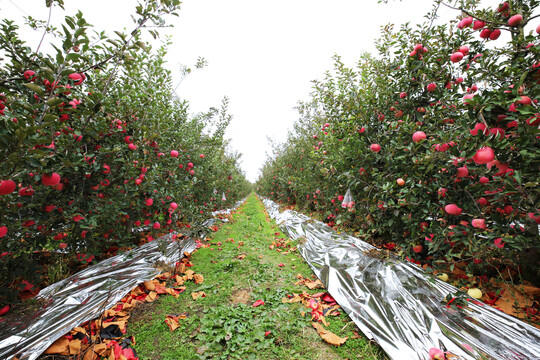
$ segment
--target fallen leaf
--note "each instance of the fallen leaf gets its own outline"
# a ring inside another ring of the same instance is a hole
[[[77,339],[73,339],[75,340],[70,341],[68,347],[69,345],[69,354],[72,355],[79,354],[81,351],[81,347],[82,345],[81,340]]]
[[[65,337],[63,336],[58,339],[46,350],[45,349],[45,354],[69,355],[69,340]]]
[[[306,281],[305,284],[310,290],[312,290],[316,288],[324,288],[324,286],[320,280],[318,279],[314,280],[316,281]]]
[[[195,292],[191,293],[191,295],[193,299],[193,300],[197,300],[197,298],[202,297],[206,297],[206,295],[204,291],[198,291],[200,292]]]
[[[146,281],[145,283],[144,281],[144,286],[147,291],[151,291],[155,290],[155,284],[151,281]]]
[[[169,327],[171,331],[171,332],[175,330],[179,327],[178,320],[179,319],[175,316],[170,316],[170,315],[166,317],[165,321]]]
[[[157,294],[165,294],[167,293],[166,288],[166,287],[160,284],[156,284],[155,286],[155,290]]]
[[[157,293],[153,291],[152,291],[146,296],[145,301],[148,302],[152,302],[156,300],[157,298]]]
[[[195,274],[194,273],[193,278],[196,284],[202,284],[204,281],[204,279],[202,275],[200,274]]]
[[[265,304],[266,303],[262,300],[257,300],[253,305],[253,307],[257,307]]]
[[[342,338],[338,336],[326,329],[322,327],[319,323],[313,322],[312,325],[316,330],[323,340],[330,344],[335,346],[339,346],[346,342],[347,338],[348,337]]]

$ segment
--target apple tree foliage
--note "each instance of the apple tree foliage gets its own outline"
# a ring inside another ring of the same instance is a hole
[[[459,262],[467,263],[472,271],[507,266],[519,268],[531,279],[539,279],[538,266],[540,207],[539,186],[540,162],[540,109],[540,33],[539,1],[517,0],[503,4],[498,8],[481,8],[477,1],[436,1],[424,24],[416,27],[406,24],[396,31],[392,25],[385,26],[377,43],[378,55],[363,54],[354,68],[347,68],[336,55],[334,68],[314,84],[311,100],[298,105],[300,117],[284,144],[274,144],[274,152],[267,160],[257,184],[258,193],[284,204],[296,204],[301,210],[319,212],[327,223],[358,229],[362,237],[376,244],[398,249],[403,257],[443,268]],[[444,24],[437,21],[437,13],[448,6],[456,9],[457,20]],[[355,203],[352,207],[342,208],[339,197],[351,190]],[[379,144],[380,152],[372,151],[371,144]],[[396,180],[400,178],[406,182],[401,187]]]
[[[176,14],[181,3],[177,0],[148,0],[136,6],[135,29],[129,33],[118,32],[113,36],[93,31],[81,12],[65,18],[65,22],[58,28],[29,19],[30,26],[47,33],[54,49],[52,54],[30,49],[20,36],[18,27],[7,18],[0,25],[0,47],[4,60],[0,68],[0,224],[0,304],[25,286],[20,282],[40,283],[40,262],[46,252],[63,251],[63,256],[84,263],[100,256],[109,248],[128,247],[139,241],[143,234],[155,237],[186,225],[197,227],[212,211],[229,207],[250,192],[250,186],[239,166],[239,155],[229,149],[223,134],[230,120],[225,99],[219,108],[212,108],[205,113],[189,115],[189,104],[174,95],[171,73],[164,66],[168,41],[156,48],[142,40],[142,33],[148,25],[152,36],[158,37],[157,28],[165,25],[164,18]],[[47,1],[47,6],[62,5],[63,1]],[[17,187],[9,192],[12,183]]]

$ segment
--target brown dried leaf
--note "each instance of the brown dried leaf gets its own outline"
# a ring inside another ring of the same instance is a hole
[[[312,321],[312,325],[316,330],[323,340],[330,344],[335,346],[339,346],[346,342],[347,338],[348,337],[342,338],[338,336],[326,329],[322,327],[319,323],[313,322]]]
[[[152,291],[146,296],[145,301],[148,302],[152,302],[156,300],[157,298],[157,293],[153,291]]]
[[[45,354],[69,355],[69,340],[63,336],[62,336],[53,343],[45,352]]]
[[[147,291],[151,291],[155,290],[155,283],[152,281],[146,281],[145,283],[144,281],[144,286]]]
[[[204,279],[202,275],[200,274],[194,274],[193,277],[196,284],[202,284],[204,281]]]
[[[204,291],[198,291],[200,292],[195,292],[191,293],[191,295],[193,299],[193,300],[197,300],[197,298],[202,297],[206,297],[206,295]]]
[[[78,339],[75,339],[69,342],[69,354],[72,355],[79,354],[81,351],[82,342]]]

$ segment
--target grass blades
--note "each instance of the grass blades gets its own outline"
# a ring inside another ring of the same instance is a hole
[[[330,345],[323,341],[311,325],[310,309],[300,303],[283,303],[282,299],[289,294],[306,292],[312,294],[323,291],[319,289],[309,290],[305,285],[293,285],[298,281],[297,273],[311,279],[313,273],[295,249],[295,244],[282,234],[264,210],[264,205],[252,193],[235,214],[232,221],[224,224],[203,242],[209,246],[198,249],[191,257],[192,270],[204,276],[204,284],[186,283],[187,289],[179,298],[163,297],[154,303],[139,306],[133,313],[128,326],[128,335],[134,335],[137,342],[135,347],[141,359],[370,359],[388,359],[379,347],[362,336],[346,314],[326,318],[329,324],[326,328],[341,337],[349,338],[340,348]],[[187,318],[180,320],[180,327],[172,333],[165,322],[166,316],[187,313]],[[207,296],[193,299],[190,293],[204,291]],[[264,301],[264,305],[252,306],[258,300]]]

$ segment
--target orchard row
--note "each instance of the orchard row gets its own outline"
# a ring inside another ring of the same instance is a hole
[[[0,69],[0,281],[0,303],[19,290],[30,290],[41,281],[40,264],[44,253],[61,251],[66,256],[86,263],[98,258],[107,250],[131,246],[143,236],[150,239],[179,228],[197,226],[215,210],[229,207],[248,193],[250,187],[239,167],[239,156],[227,150],[224,132],[230,120],[225,99],[220,109],[211,108],[207,113],[188,115],[188,104],[174,96],[171,73],[163,67],[167,44],[155,49],[140,39],[142,28],[147,25],[163,25],[162,18],[178,11],[179,1],[147,1],[144,7],[137,7],[136,29],[129,35],[119,33],[112,39],[104,35],[90,36],[89,27],[81,13],[66,19],[61,31],[51,28],[43,31],[54,32],[56,54],[52,56],[30,49],[19,36],[17,26],[5,19],[0,28],[0,46],[7,59]]]
[[[378,55],[363,54],[356,68],[348,68],[336,57],[333,71],[328,72],[324,80],[315,82],[311,100],[299,105],[300,118],[284,144],[275,147],[273,156],[267,160],[257,186],[260,193],[284,204],[295,204],[302,210],[319,212],[329,225],[343,225],[358,229],[363,237],[380,246],[396,250],[409,260],[444,267],[461,262],[468,264],[469,268],[510,266],[521,269],[523,275],[531,279],[540,279],[534,253],[538,254],[540,213],[539,183],[540,161],[538,100],[540,96],[540,30],[537,0],[504,2],[495,9],[479,9],[474,1],[454,1],[448,5],[457,9],[458,20],[440,24],[437,15],[443,5],[437,1],[425,24],[413,29],[406,25],[396,32],[392,26],[385,27],[377,43]]]

